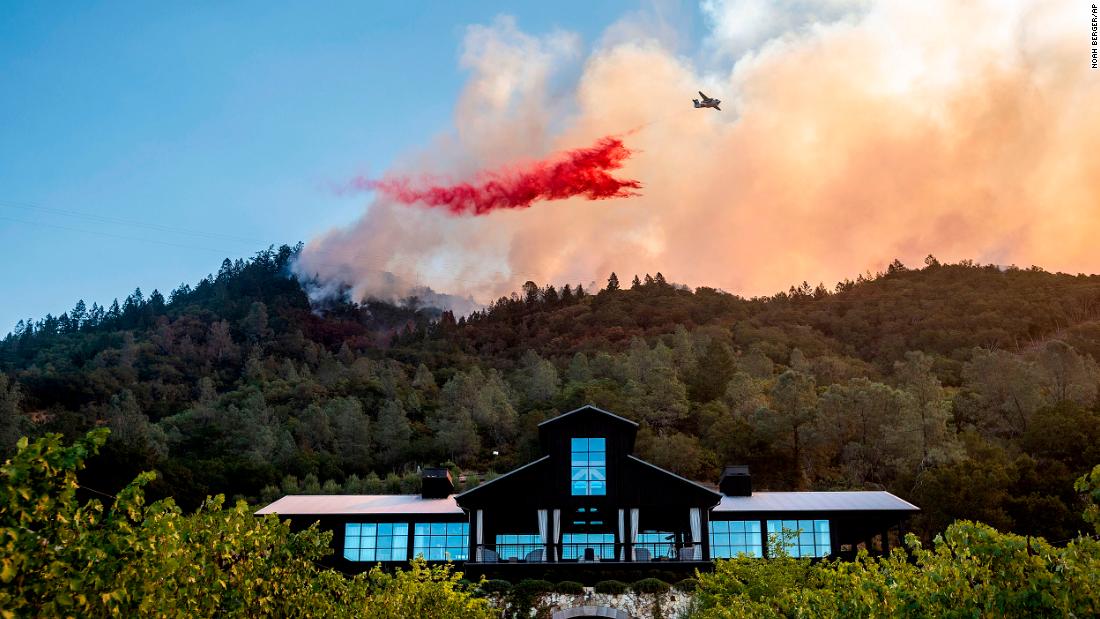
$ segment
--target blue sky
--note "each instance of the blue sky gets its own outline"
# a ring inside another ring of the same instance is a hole
[[[521,28],[537,35],[557,28],[576,32],[590,45],[610,23],[637,7],[634,3],[566,2],[310,3],[6,3],[0,21],[0,300],[0,332],[7,332],[19,319],[61,313],[81,298],[106,304],[138,287],[164,292],[216,270],[223,256],[246,256],[269,244],[292,243],[354,218],[362,207],[362,199],[334,196],[329,184],[360,172],[384,170],[389,161],[450,127],[453,104],[465,80],[457,58],[466,26],[513,14]]]

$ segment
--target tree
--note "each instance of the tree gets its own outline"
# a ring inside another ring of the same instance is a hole
[[[716,338],[712,338],[702,356],[688,375],[687,381],[688,393],[690,399],[697,402],[708,402],[722,396],[725,392],[727,384],[737,370],[734,357],[728,346]]]
[[[1096,403],[1097,385],[1100,380],[1100,372],[1095,361],[1090,357],[1083,357],[1071,346],[1058,340],[1052,340],[1043,347],[1038,356],[1038,364],[1044,375],[1048,390],[1054,402],[1064,402],[1071,401],[1082,406],[1091,406]]]
[[[521,365],[515,381],[520,393],[522,400],[535,405],[544,405],[557,396],[561,386],[561,382],[556,369],[552,363],[542,358],[534,350],[528,350],[520,361]]]
[[[916,443],[913,436],[898,431],[899,427],[914,427],[904,421],[915,416],[912,399],[903,391],[859,376],[844,383],[829,386],[821,396],[819,402],[819,414],[814,423],[815,442],[823,458],[833,460],[853,486],[860,487],[868,483],[882,484],[895,478],[895,469],[910,467],[920,456],[919,449],[911,449]],[[916,458],[908,457],[916,450]]]
[[[411,430],[407,416],[400,403],[394,400],[387,400],[379,413],[374,437],[377,447],[378,458],[386,467],[392,469],[404,460],[404,455],[407,453]]]
[[[957,447],[949,430],[949,423],[951,419],[950,402],[939,380],[932,372],[933,358],[919,351],[911,351],[906,353],[904,361],[895,362],[895,373],[901,386],[911,396],[919,418],[913,431],[920,442],[923,465],[951,460],[957,456]]]
[[[638,276],[635,274],[632,281],[631,285],[631,289],[634,290],[640,289],[642,285],[641,281]]]
[[[141,452],[148,452],[161,459],[167,456],[168,450],[164,433],[159,426],[153,425],[142,411],[132,391],[124,390],[111,398],[106,414],[112,440],[129,449]]]
[[[334,437],[334,452],[342,461],[346,470],[367,470],[372,461],[371,444],[370,419],[364,412],[360,400],[350,397],[331,399],[325,406],[326,417],[330,419]]]
[[[5,374],[0,373],[0,461],[15,451],[15,445],[19,438],[26,435],[30,428],[30,424],[22,412],[20,406],[21,395],[17,384],[11,382]]]
[[[970,361],[963,367],[963,376],[966,387],[974,393],[982,414],[982,421],[984,425],[1014,434],[1026,432],[1031,421],[1037,410],[1046,405],[1049,401],[1043,390],[1043,374],[1039,367],[1012,353],[996,350],[975,349]]]
[[[789,438],[792,461],[800,484],[804,482],[805,476],[803,459],[804,435],[805,428],[813,421],[817,407],[817,394],[814,380],[811,376],[792,370],[788,370],[779,376],[770,394],[771,406],[771,420],[779,427],[783,429]]]
[[[616,274],[612,272],[609,278],[607,283],[606,290],[611,291],[615,291],[620,289],[619,279]]]

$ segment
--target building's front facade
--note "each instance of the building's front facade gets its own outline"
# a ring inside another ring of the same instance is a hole
[[[335,566],[346,572],[362,571],[375,564],[397,565],[417,556],[460,564],[467,573],[509,578],[559,576],[620,571],[687,574],[710,567],[714,559],[739,555],[768,557],[770,539],[778,538],[791,556],[850,556],[861,543],[869,548],[875,535],[887,540],[889,531],[919,509],[887,492],[753,492],[746,468],[728,467],[718,492],[641,460],[632,455],[638,424],[589,405],[540,424],[541,458],[462,494],[451,496],[449,478],[437,474],[426,477],[423,495],[359,495],[287,496],[261,509],[258,514],[276,513],[303,527],[315,522],[334,531]]]

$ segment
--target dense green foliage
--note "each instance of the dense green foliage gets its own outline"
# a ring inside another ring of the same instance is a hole
[[[1100,615],[1100,543],[1095,536],[1080,536],[1063,546],[1054,546],[1040,538],[1001,533],[986,525],[961,520],[936,537],[931,548],[926,550],[915,536],[909,536],[906,550],[897,549],[888,557],[870,557],[862,552],[856,562],[822,562],[784,557],[763,561],[741,558],[718,562],[715,572],[701,575],[694,614],[695,619],[728,619],[744,617],[1090,617]],[[1078,482],[1078,490],[1097,496],[1100,492],[1100,465]],[[1097,507],[1093,499],[1088,508]]]
[[[625,583],[617,580],[604,580],[596,583],[594,587],[596,593],[616,595],[624,594],[629,590],[629,586]]]
[[[656,578],[647,578],[634,582],[631,586],[631,590],[637,593],[665,593],[672,587],[666,582]]]
[[[82,303],[60,316],[24,322],[0,343],[0,451],[10,453],[18,436],[60,432],[73,441],[92,427],[111,427],[111,438],[80,476],[83,485],[112,495],[145,469],[159,472],[146,488],[152,498],[172,496],[186,509],[196,509],[213,493],[256,501],[291,493],[417,491],[416,466],[447,463],[470,485],[531,460],[537,449],[535,426],[552,415],[589,402],[643,423],[637,447],[642,457],[691,478],[714,481],[723,463],[749,463],[757,489],[885,488],[924,508],[914,528],[925,541],[958,518],[981,520],[1001,529],[1065,540],[1082,527],[1078,500],[1069,485],[1100,458],[1099,370],[1093,356],[1100,354],[1100,278],[930,260],[919,270],[895,263],[885,272],[840,283],[833,291],[804,284],[771,297],[747,299],[706,288],[691,290],[668,283],[661,274],[602,290],[534,285],[463,319],[422,306],[415,297],[393,303],[339,299],[309,302],[313,283],[288,275],[297,249],[283,246],[222,267],[217,274],[168,295],[135,293],[107,308]]]
[[[314,563],[328,553],[330,534],[311,528],[296,534],[274,517],[255,518],[244,502],[226,509],[220,497],[207,500],[198,511],[187,516],[169,499],[147,504],[142,487],[153,477],[143,473],[106,504],[96,499],[79,502],[76,472],[105,441],[106,431],[98,429],[66,448],[58,435],[49,435],[32,443],[21,441],[17,453],[0,468],[0,615],[7,617],[41,616],[46,617],[367,617],[377,619],[416,617],[480,619],[491,617],[488,606],[457,585],[460,575],[415,561],[409,570],[388,574],[376,569],[352,579]]]
[[[554,587],[554,592],[565,594],[572,594],[574,595],[583,593],[584,587],[582,583],[575,581],[560,581]]]

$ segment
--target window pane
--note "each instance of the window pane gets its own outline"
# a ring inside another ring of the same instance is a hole
[[[601,495],[601,496],[606,494],[606,486],[605,482],[601,481],[593,481],[589,482],[590,486],[590,490],[589,494],[594,495]]]
[[[464,535],[464,530],[463,532],[464,523],[447,523],[447,535]]]

